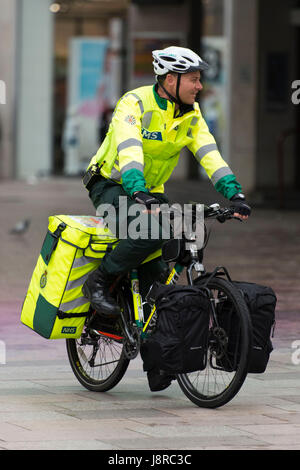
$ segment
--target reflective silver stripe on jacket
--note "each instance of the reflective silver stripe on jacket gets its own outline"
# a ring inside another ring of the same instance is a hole
[[[216,144],[214,143],[210,143],[212,144],[207,144],[201,147],[196,151],[195,156],[198,162],[200,163],[203,157],[207,155],[209,152],[217,150],[218,152],[218,148]]]
[[[116,157],[113,168],[112,169],[109,177],[114,180],[119,181],[121,180],[121,174],[117,167],[119,167],[119,159],[117,158]]]
[[[113,167],[110,174],[110,178],[114,180],[120,181],[121,179],[121,173],[114,167]]]
[[[230,175],[234,174],[233,173],[229,167],[222,167],[214,172],[211,177],[211,180],[214,185],[222,178],[225,176]]]
[[[151,111],[147,111],[142,118],[142,127],[146,129],[149,129],[151,123],[153,112]]]
[[[121,173],[122,175],[126,172],[130,170],[135,169],[140,171],[143,172],[144,167],[141,163],[133,161],[127,164],[121,169]]]
[[[133,96],[138,100],[138,102],[140,109],[142,115],[144,112],[144,107],[142,101],[140,97],[134,93],[128,93],[126,96],[132,95]]]
[[[141,147],[142,149],[143,145],[142,142],[137,139],[133,138],[130,138],[122,142],[118,145],[117,150],[118,153],[123,150],[129,147],[136,146]]]

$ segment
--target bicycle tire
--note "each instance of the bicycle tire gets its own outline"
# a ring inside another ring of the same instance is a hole
[[[79,339],[66,339],[66,345],[68,357],[71,367],[76,378],[86,389],[96,392],[106,392],[116,386],[121,380],[126,372],[130,361],[125,355],[123,342],[107,336],[100,335],[86,328]],[[126,318],[128,318],[128,306],[121,292],[118,292],[117,296],[119,304],[122,308]],[[95,351],[94,346],[97,350],[94,360],[97,364],[91,365],[91,361],[92,355]]]
[[[226,370],[217,365],[217,358],[220,353],[225,357],[227,353],[226,350],[229,332],[223,330],[222,335],[211,310],[210,319],[210,328],[209,343],[207,348],[206,369],[186,374],[181,374],[177,375],[177,380],[180,387],[184,394],[194,403],[200,407],[211,408],[216,408],[224,405],[234,398],[242,386],[247,376],[250,354],[252,346],[252,327],[248,308],[241,294],[236,287],[226,280],[215,277],[210,280],[206,286],[209,290],[211,298],[215,305],[225,300],[232,303],[231,313],[235,315],[235,322],[238,318],[240,325],[239,337],[240,341],[238,345],[239,354],[238,362],[233,370]],[[214,328],[218,328],[219,336],[219,344],[212,332],[217,332]],[[201,280],[196,285],[201,286]]]

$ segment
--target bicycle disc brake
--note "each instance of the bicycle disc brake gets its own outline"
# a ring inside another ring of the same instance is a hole
[[[123,349],[125,357],[130,360],[136,358],[140,350],[141,338],[141,334],[140,330],[135,323],[126,318],[122,308],[120,314],[122,333],[123,331]]]
[[[212,332],[213,338],[212,342],[211,342],[213,346],[212,351],[214,356],[218,359],[222,357],[226,351],[227,346],[228,342],[228,336],[224,329],[220,327],[214,327]]]
[[[140,350],[140,344],[141,342],[140,333],[135,324],[130,327],[129,328],[127,324],[127,330],[125,333],[125,337],[123,342],[124,348],[124,353],[127,359],[131,360],[137,357],[138,354]]]

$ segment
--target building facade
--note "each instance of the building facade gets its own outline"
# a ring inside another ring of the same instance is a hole
[[[70,68],[71,44],[75,38],[89,41],[90,47],[95,38],[107,38],[112,79],[107,81],[115,86],[109,107],[114,107],[115,96],[133,87],[152,82],[150,53],[152,49],[165,46],[171,43],[190,47],[201,53],[212,66],[207,75],[203,77],[204,87],[201,105],[205,117],[216,138],[222,154],[236,173],[246,192],[259,200],[278,194],[279,190],[287,192],[299,189],[300,167],[298,160],[300,114],[297,96],[298,79],[300,85],[300,13],[299,0],[206,0],[151,1],[143,0],[116,0],[112,2],[91,2],[94,9],[76,10],[71,0],[58,1],[58,11],[51,0],[1,0],[0,39],[0,179],[24,179],[43,175],[64,174],[66,155],[63,132],[70,107]],[[173,177],[184,178],[190,176],[183,158]],[[82,169],[90,156],[90,149],[82,159]],[[80,124],[87,129],[92,121],[86,120]],[[85,83],[92,83],[85,68]],[[92,109],[85,102],[84,110]]]

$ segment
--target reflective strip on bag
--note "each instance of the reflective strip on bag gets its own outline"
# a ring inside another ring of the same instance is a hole
[[[88,307],[89,301],[84,297],[82,296],[68,302],[61,303],[60,308],[63,312],[69,312],[67,311],[73,312],[80,307],[84,306],[84,305]]]
[[[65,291],[67,291],[72,290],[81,286],[82,286],[87,279],[90,274],[90,271],[78,278],[73,280],[69,280],[66,286]]]
[[[79,258],[75,258],[73,264],[72,269],[75,269],[84,267],[90,264],[99,264],[100,258],[95,258],[83,256]]]

